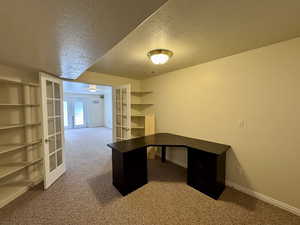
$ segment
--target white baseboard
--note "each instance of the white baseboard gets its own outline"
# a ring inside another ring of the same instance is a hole
[[[294,214],[300,216],[300,209],[283,202],[270,197],[252,190],[250,189],[237,184],[231,181],[227,180],[225,185],[233,188],[237,190],[253,197],[260,200],[275,206]],[[169,160],[169,161],[182,167],[186,168],[186,165],[184,165],[178,161],[173,160]],[[159,153],[158,156],[159,157],[160,157]]]
[[[300,216],[300,209],[283,202],[270,197],[252,190],[237,184],[230,181],[226,181],[226,185],[246,194],[265,202],[280,208],[296,215]]]

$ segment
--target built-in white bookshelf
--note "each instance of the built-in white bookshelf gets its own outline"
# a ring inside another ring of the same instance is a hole
[[[0,77],[0,208],[7,204],[28,190],[29,188],[43,180],[42,164],[41,125],[39,91],[39,84],[31,82],[23,81]]]
[[[154,104],[148,102],[144,100],[146,96],[153,94],[152,91],[132,91],[131,94],[131,138],[137,138],[142,136],[154,134],[155,132],[155,115],[149,110]],[[150,159],[155,157],[156,148],[152,147],[148,147],[148,158]]]
[[[147,113],[147,109],[153,105],[152,103],[148,103],[143,101],[143,97],[146,95],[149,95],[153,93],[150,91],[131,91],[131,137],[134,138],[146,135],[153,134],[155,131],[155,118],[153,113]]]

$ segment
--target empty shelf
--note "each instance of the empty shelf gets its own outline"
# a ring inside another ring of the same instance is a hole
[[[118,125],[115,127],[122,128],[127,128],[129,127],[125,126]]]
[[[37,123],[25,124],[21,124],[5,125],[0,125],[0,130],[12,129],[17,128],[21,128],[25,127],[32,126],[40,125],[41,123],[39,122]]]
[[[131,129],[146,129],[143,127],[131,127]]]
[[[30,189],[30,187],[41,182],[44,179],[41,177],[39,177],[31,181],[23,181],[13,182],[5,184],[0,185],[0,208],[18,197]]]
[[[27,82],[16,80],[5,78],[0,78],[0,83],[16,84],[25,85],[37,87],[40,86],[39,84],[30,82]]]
[[[135,105],[146,106],[155,105],[151,103],[131,103],[131,105]]]
[[[12,185],[1,185],[0,188],[0,208],[17,198],[28,190],[29,190],[29,186],[27,185],[16,185],[10,184]]]
[[[127,115],[118,113],[115,115],[120,116],[125,116]]]
[[[40,159],[33,160],[29,162],[21,162],[9,163],[0,165],[0,179],[1,179],[17,172],[25,168],[38,162],[42,160],[42,158],[38,158]]]
[[[17,124],[15,125],[4,125],[0,126],[0,130],[11,129],[16,128],[20,128],[26,126],[23,124]]]
[[[39,106],[39,104],[9,104],[3,103],[5,104],[1,103],[0,102],[0,107],[32,107]]]
[[[154,93],[151,91],[131,91],[131,94],[136,95],[144,95]]]
[[[41,139],[34,141],[30,143],[24,144],[14,144],[0,145],[0,154],[1,154],[14,151],[20,149],[25,148],[25,147],[41,143]]]
[[[0,179],[10,175],[24,168],[24,165],[14,165],[9,166],[0,166]]]
[[[131,139],[142,137],[143,136],[137,136],[131,135]]]
[[[124,138],[116,137],[117,140],[126,140],[126,138]]]
[[[17,150],[25,147],[27,145],[21,144],[11,144],[9,145],[1,145],[0,148],[0,154],[1,154]]]
[[[131,115],[131,117],[145,117],[145,115],[143,114],[135,114]]]
[[[145,115],[143,114],[132,114],[131,117],[145,117]],[[116,115],[119,116],[125,117],[128,115],[124,115],[118,114]]]

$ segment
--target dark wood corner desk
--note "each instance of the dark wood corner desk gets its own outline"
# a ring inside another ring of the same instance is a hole
[[[222,144],[166,133],[159,133],[157,134],[131,139],[109,144],[108,145],[112,150],[113,185],[117,188],[122,195],[126,195],[144,185],[148,182],[147,173],[147,147],[154,146],[162,147],[162,161],[165,162],[165,155],[166,147],[186,147],[188,152],[187,184],[192,187],[217,200],[225,188],[225,177],[226,153],[230,148],[230,146]]]

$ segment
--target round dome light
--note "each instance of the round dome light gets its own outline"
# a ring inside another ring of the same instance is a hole
[[[163,49],[156,49],[151,51],[147,54],[150,59],[151,60],[153,64],[164,64],[171,58],[173,54],[174,53],[169,50]]]
[[[90,84],[88,88],[88,91],[92,92],[96,92],[97,90],[97,86],[96,85],[92,85]]]

